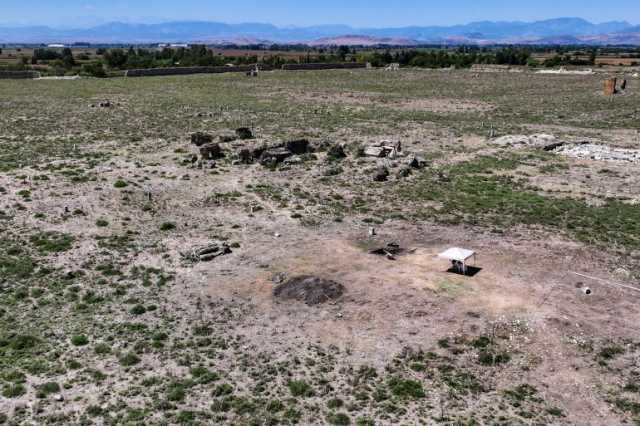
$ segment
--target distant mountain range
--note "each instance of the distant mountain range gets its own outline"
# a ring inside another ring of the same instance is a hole
[[[463,44],[471,43],[480,44],[513,43],[538,44],[631,44],[640,45],[640,27],[623,21],[595,24],[579,18],[559,18],[533,22],[495,22],[487,21],[451,26],[414,26],[398,28],[356,28],[344,25],[334,25],[303,27],[277,27],[271,24],[257,23],[230,24],[215,22],[184,21],[153,24],[110,23],[86,29],[57,29],[44,26],[16,27],[0,27],[0,43],[66,43],[79,42],[102,43],[237,43],[241,44],[260,43],[286,43],[372,45],[378,44],[395,45],[411,45],[432,43]]]

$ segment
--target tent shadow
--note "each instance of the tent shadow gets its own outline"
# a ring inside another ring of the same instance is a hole
[[[448,270],[447,269],[447,273],[450,273],[458,275],[462,275],[470,277],[474,277],[475,276],[482,271],[482,268],[480,268],[472,266],[467,266],[466,269],[466,274],[464,274],[459,270],[453,267]]]

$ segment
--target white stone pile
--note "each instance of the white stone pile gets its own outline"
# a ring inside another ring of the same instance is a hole
[[[588,143],[587,144],[567,145],[561,146],[556,149],[555,152],[569,157],[583,159],[589,159],[599,161],[626,162],[640,163],[640,150],[613,148],[605,145],[601,145]]]

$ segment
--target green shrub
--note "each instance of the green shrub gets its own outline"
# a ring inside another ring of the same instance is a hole
[[[86,412],[89,416],[93,417],[97,417],[103,415],[104,411],[100,406],[96,405],[91,405],[87,408]]]
[[[172,383],[169,387],[167,391],[167,400],[174,402],[181,402],[185,399],[186,395],[185,388],[183,384],[179,383]]]
[[[625,412],[631,413],[634,415],[640,415],[640,403],[624,398],[617,398],[614,402],[615,406],[619,409]]]
[[[18,253],[18,256],[0,254],[0,278],[6,277],[9,278],[25,279],[30,277],[34,272],[36,268],[36,265],[32,258],[26,254]]]
[[[96,226],[101,227],[107,227],[109,224],[109,222],[103,219],[98,219],[96,222]]]
[[[176,225],[174,223],[170,222],[165,222],[160,225],[160,230],[163,231],[170,231],[176,229]]]
[[[88,76],[98,78],[106,78],[107,74],[103,66],[102,62],[98,61],[99,62],[94,62],[82,65],[82,74]]]
[[[292,407],[289,407],[283,414],[283,418],[288,420],[291,424],[298,424],[302,418],[302,413],[298,410]]]
[[[3,379],[9,382],[16,383],[25,383],[26,381],[26,375],[22,372],[18,370],[10,370],[2,375]]]
[[[356,425],[359,426],[375,426],[375,424],[374,420],[371,419],[366,417],[361,417],[356,420]]]
[[[445,348],[445,349],[450,347],[449,340],[448,338],[443,338],[439,340],[438,341],[438,346],[441,348]]]
[[[2,392],[2,396],[6,398],[16,398],[21,396],[25,394],[26,390],[24,386],[19,383],[15,383],[17,384],[7,384],[4,388]]]
[[[60,385],[56,382],[46,382],[38,387],[37,393],[37,397],[40,398],[44,398],[49,395],[53,393],[56,393],[60,391]]]
[[[89,340],[87,336],[83,335],[75,335],[71,337],[71,343],[75,346],[84,346],[88,344]]]
[[[272,400],[271,402],[270,400],[266,407],[266,410],[271,413],[275,413],[283,411],[285,408],[284,404],[279,400]]]
[[[256,404],[248,398],[242,397],[237,397],[232,400],[231,404],[233,409],[236,414],[240,416],[253,414],[257,408]]]
[[[424,363],[414,362],[415,363],[411,363],[409,367],[411,368],[411,370],[418,372],[422,372],[426,371],[427,367]]]
[[[220,400],[215,400],[212,404],[210,408],[212,412],[216,413],[221,412],[228,412],[231,408],[231,404],[229,400],[227,399],[218,399]]]
[[[187,424],[191,425],[196,419],[196,412],[192,411],[189,411],[181,410],[178,414],[176,419],[179,424]]]
[[[212,396],[217,397],[229,395],[233,393],[234,388],[230,384],[225,383],[218,385],[212,392]]]
[[[148,414],[144,411],[146,410],[138,409],[129,409],[126,418],[127,422],[139,422],[143,420],[146,416]]]
[[[479,353],[478,358],[479,363],[486,366],[493,366],[509,362],[511,358],[509,354],[505,352],[500,353],[496,353],[488,350],[484,350]]]
[[[328,423],[334,425],[341,426],[345,426],[350,424],[351,422],[350,418],[347,414],[343,413],[329,413],[326,418]]]
[[[127,182],[121,179],[119,179],[114,183],[114,187],[117,188],[124,188],[128,186]]]
[[[314,391],[310,385],[304,381],[300,380],[292,380],[287,383],[287,385],[293,397],[310,397],[314,395]]]
[[[111,352],[111,348],[108,344],[104,343],[100,343],[96,345],[95,345],[94,349],[95,353],[99,355],[103,355],[110,354]]]
[[[141,362],[141,359],[135,354],[131,352],[128,353],[123,355],[119,358],[120,365],[125,366],[132,366],[137,364]]]
[[[618,355],[623,354],[625,351],[623,347],[619,346],[607,346],[602,348],[598,354],[599,357],[605,360],[610,360],[614,358]]]
[[[219,380],[220,376],[216,373],[211,371],[204,367],[195,367],[190,370],[191,375],[196,378],[198,383],[208,384],[213,382]]]
[[[41,342],[37,337],[29,335],[18,334],[14,334],[7,337],[0,337],[0,348],[4,346],[15,352],[21,353],[25,353],[29,352],[33,349],[37,348]]]
[[[21,190],[17,192],[17,196],[18,195],[25,199],[29,199],[31,195],[31,193],[30,191],[25,189],[26,190]]]
[[[72,235],[66,234],[51,231],[49,232],[44,232],[33,235],[30,238],[31,243],[43,254],[63,252],[68,251],[72,246],[75,239]]]
[[[341,399],[333,398],[335,399],[330,399],[327,403],[327,407],[331,409],[341,408],[344,404],[344,403]]]
[[[509,399],[511,403],[514,407],[519,407],[524,400],[530,399],[537,394],[537,389],[532,386],[527,384],[523,384],[516,387],[512,389],[506,390],[504,392],[505,397]]]
[[[143,315],[147,311],[145,307],[141,305],[137,304],[139,305],[134,306],[130,311],[131,314],[136,315]]]
[[[482,349],[487,347],[491,344],[491,340],[486,336],[479,336],[479,337],[475,339],[471,342],[471,346],[478,349]]]
[[[397,377],[392,377],[388,382],[388,386],[392,394],[397,397],[401,399],[416,399],[425,397],[425,393],[422,385],[420,382],[408,379],[404,379]]]
[[[81,368],[82,368],[82,364],[78,361],[74,359],[70,359],[72,360],[67,361],[66,365],[68,369],[73,370],[77,370]]]

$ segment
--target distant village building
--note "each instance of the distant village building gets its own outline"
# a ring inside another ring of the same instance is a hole
[[[190,46],[189,44],[183,43],[160,43],[162,44],[158,44],[158,48],[161,49],[170,48],[174,49],[183,48],[189,48]]]

